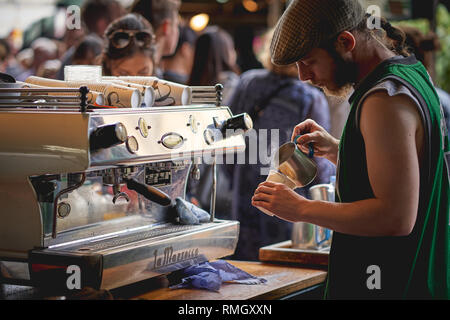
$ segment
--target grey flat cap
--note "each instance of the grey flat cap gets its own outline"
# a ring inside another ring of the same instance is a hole
[[[276,26],[271,44],[271,57],[274,64],[281,65],[285,65],[297,62],[303,57],[312,49],[317,47],[323,42],[330,39],[343,31],[353,29],[362,21],[365,13],[360,3],[356,0],[293,0],[283,14]]]

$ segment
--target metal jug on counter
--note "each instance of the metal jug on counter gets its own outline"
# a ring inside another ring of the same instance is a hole
[[[293,224],[291,241],[292,239],[292,248],[314,250],[326,249],[331,245],[332,231],[328,229],[313,224],[302,222],[297,222]],[[317,184],[319,185],[312,186],[309,191],[310,193],[311,199],[334,202],[335,188],[333,184]]]

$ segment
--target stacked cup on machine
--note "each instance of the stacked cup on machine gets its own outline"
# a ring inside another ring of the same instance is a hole
[[[47,87],[56,87],[77,88],[81,86],[87,86],[92,91],[103,94],[105,104],[109,106],[128,108],[141,108],[142,100],[141,94],[137,88],[132,88],[114,83],[106,82],[95,82],[73,81],[64,81],[42,78],[43,77],[30,76],[24,81],[29,84]]]

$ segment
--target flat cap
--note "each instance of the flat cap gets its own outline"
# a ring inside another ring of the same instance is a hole
[[[364,17],[365,13],[361,5],[358,0],[292,0],[292,1],[279,20],[275,29],[271,44],[271,58],[273,63],[279,65],[287,65],[296,62],[302,58],[312,49],[317,47],[323,42],[331,39],[342,31],[354,29],[361,22]]]

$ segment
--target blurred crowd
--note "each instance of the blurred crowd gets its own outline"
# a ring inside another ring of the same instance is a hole
[[[63,80],[65,65],[101,65],[104,75],[123,76],[155,76],[166,80],[193,86],[213,85],[220,83],[224,86],[223,104],[229,106],[234,114],[246,112],[252,116],[255,131],[265,130],[270,134],[274,128],[278,131],[277,142],[282,143],[289,141],[294,126],[309,117],[339,138],[349,110],[345,97],[337,98],[327,97],[318,89],[300,81],[295,64],[282,67],[273,65],[270,60],[269,49],[271,30],[260,38],[264,44],[256,56],[252,46],[253,35],[250,29],[244,27],[236,32],[241,36],[234,39],[229,32],[218,26],[210,26],[199,32],[193,31],[179,15],[181,0],[136,0],[130,8],[125,8],[116,0],[64,0],[56,6],[63,13],[70,4],[81,4],[81,28],[67,29],[63,32],[55,30],[49,18],[33,23],[29,30],[25,31],[22,41],[17,41],[17,35],[13,32],[6,39],[0,39],[0,72],[8,73],[21,81],[32,75]],[[257,260],[260,247],[289,239],[292,224],[263,214],[251,205],[251,198],[255,189],[266,177],[259,174],[263,164],[246,162],[242,165],[221,165],[219,169],[219,186],[216,213],[218,218],[235,219],[241,222],[241,234],[234,258],[250,260]],[[208,210],[210,189],[207,179],[213,179],[206,173],[200,181],[190,186],[189,192],[190,200]],[[313,184],[328,183],[335,172],[335,166],[323,159],[316,159],[319,166],[319,174]],[[415,35],[410,44],[424,57],[436,47],[423,40],[424,35]],[[308,189],[296,189],[301,194],[308,197]],[[267,150],[274,152],[269,135]]]

